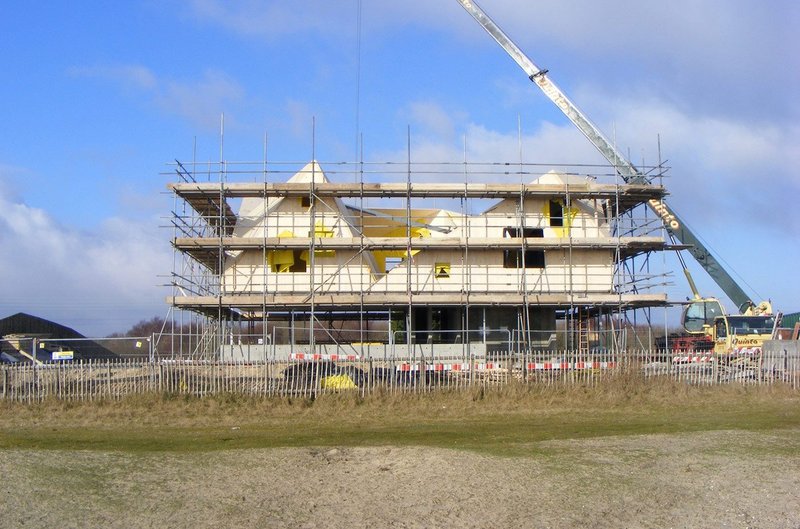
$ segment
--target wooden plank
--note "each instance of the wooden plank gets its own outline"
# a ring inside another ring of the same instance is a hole
[[[173,244],[177,249],[185,251],[202,250],[213,250],[222,247],[229,250],[264,249],[309,249],[313,241],[314,249],[358,249],[363,248],[369,250],[406,249],[410,243],[411,249],[451,249],[468,248],[475,251],[499,249],[517,249],[523,247],[541,249],[571,248],[576,249],[600,249],[633,248],[659,250],[663,249],[666,243],[662,237],[638,237],[532,238],[523,238],[435,237],[417,238],[393,237],[373,237],[369,238],[347,237],[320,238],[296,237],[267,237],[184,238],[173,239]]]
[[[573,198],[637,198],[641,201],[664,196],[665,190],[663,186],[645,185],[624,185],[588,183],[552,184],[541,184],[431,183],[412,183],[409,189],[406,183],[320,183],[314,183],[314,194],[319,197],[357,198],[362,196],[366,198],[385,197],[404,197],[408,195],[415,198],[519,198],[521,194],[527,197],[563,197],[568,195]],[[218,212],[220,192],[223,197],[237,198],[290,197],[309,196],[310,183],[238,183],[169,183],[168,189],[190,202],[202,207],[209,201],[214,202]]]
[[[308,294],[280,294],[271,293],[264,295],[223,295],[221,300],[215,296],[186,296],[166,299],[177,308],[196,310],[207,309],[216,310],[220,301],[223,306],[249,310],[265,307],[269,310],[284,310],[288,308],[309,308]],[[538,293],[528,293],[528,304],[534,305],[560,307],[575,305],[619,307],[631,307],[664,306],[667,302],[667,294],[601,294],[571,295],[567,293],[544,294]],[[397,293],[369,293],[319,294],[315,295],[315,306],[320,310],[344,310],[361,305],[368,307],[408,307],[409,297],[407,293]],[[469,298],[470,304],[476,306],[521,306],[524,302],[523,294],[516,293],[470,293]],[[412,294],[412,304],[419,306],[460,306],[466,303],[468,295],[461,293]]]

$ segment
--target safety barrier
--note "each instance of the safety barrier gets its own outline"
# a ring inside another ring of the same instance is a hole
[[[351,355],[318,355],[296,354],[287,361],[221,362],[198,360],[154,359],[86,360],[7,364],[1,365],[0,398],[12,401],[33,402],[51,398],[80,401],[121,398],[130,395],[153,393],[187,394],[198,396],[233,393],[253,396],[312,397],[322,393],[350,391],[366,395],[378,392],[411,393],[501,386],[513,383],[555,385],[576,384],[591,386],[616,373],[637,371],[646,379],[666,377],[696,385],[712,385],[734,383],[759,385],[781,383],[800,390],[800,355],[785,351],[766,351],[757,357],[718,357],[711,355],[696,355],[701,361],[677,361],[669,354],[643,350],[634,352],[589,354],[576,352],[547,353],[547,357],[533,352],[510,356],[499,361],[459,357],[448,358],[402,357],[383,359],[358,358]]]

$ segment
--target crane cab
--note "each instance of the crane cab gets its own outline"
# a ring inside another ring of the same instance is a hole
[[[777,320],[775,315],[770,314],[756,316],[746,315],[726,316],[717,318],[714,323],[712,336],[714,343],[714,351],[718,354],[750,355],[759,354],[765,340],[771,339],[775,331]]]
[[[696,299],[688,303],[683,311],[681,321],[684,329],[691,334],[710,334],[710,330],[716,319],[726,314],[719,300],[712,298],[705,298],[703,299]]]

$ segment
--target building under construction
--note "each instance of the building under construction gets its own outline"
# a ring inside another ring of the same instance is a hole
[[[633,326],[638,313],[646,324],[649,308],[667,305],[663,276],[650,270],[650,254],[667,248],[662,221],[640,205],[663,198],[663,186],[616,183],[611,168],[596,168],[598,175],[571,170],[547,171],[536,165],[497,163],[416,164],[266,163],[176,163],[170,188],[175,201],[172,217],[175,264],[172,276],[173,352],[209,358],[258,360],[300,352],[379,357],[416,347],[435,355],[437,351],[506,355],[520,350],[613,350],[630,345],[623,331]]]

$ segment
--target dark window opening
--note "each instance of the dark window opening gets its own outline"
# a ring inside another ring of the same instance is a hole
[[[503,238],[517,238],[521,236],[525,238],[544,238],[544,233],[542,228],[531,228],[527,227],[523,228],[515,227],[505,227],[503,231]]]
[[[303,258],[303,250],[294,250],[293,252],[294,262],[289,271],[293,273],[299,273],[306,272],[307,268],[307,262]]]
[[[563,214],[563,207],[561,203],[557,201],[552,200],[549,201],[550,225],[552,227],[563,227],[564,223]]]
[[[273,273],[301,273],[307,271],[306,251],[297,249],[298,250],[283,250],[271,252],[269,259],[271,269]]]
[[[303,196],[305,197],[301,197],[300,202],[301,200],[301,207],[305,208],[309,208],[311,205],[311,200],[309,196]]]
[[[724,320],[720,319],[715,322],[716,332],[716,338],[727,338],[727,326]]]
[[[545,259],[544,250],[527,250],[523,252],[522,249],[510,249],[504,250],[503,257],[503,268],[545,268]],[[521,235],[525,238],[544,238],[543,229],[539,228],[530,228],[506,227],[503,231],[504,238],[517,238]]]

